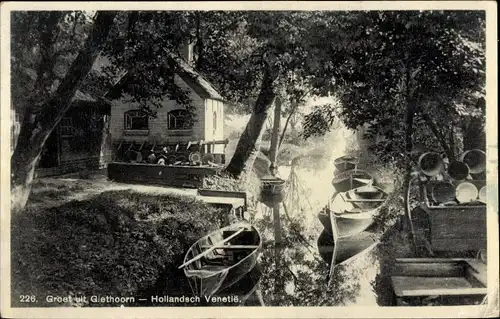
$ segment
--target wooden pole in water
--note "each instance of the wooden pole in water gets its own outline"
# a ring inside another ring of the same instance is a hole
[[[271,163],[270,165],[271,173],[274,177],[276,173],[276,163],[278,152],[279,133],[280,129],[281,115],[281,106],[282,102],[278,96],[275,100],[275,104],[273,126],[270,149],[270,158]]]
[[[275,300],[283,291],[282,278],[281,266],[281,247],[282,243],[281,232],[280,209],[279,203],[272,208],[273,212],[274,229],[275,237],[275,249],[274,253],[276,268],[277,266],[276,276],[277,276],[274,289],[274,296]],[[270,170],[272,175],[276,177],[277,171],[277,166],[276,164],[277,160],[281,113],[281,101],[278,96],[275,101],[274,118],[270,149]]]

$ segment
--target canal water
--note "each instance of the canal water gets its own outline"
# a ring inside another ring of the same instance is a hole
[[[342,128],[325,136],[320,150],[313,149],[307,154],[294,158],[291,165],[279,167],[278,176],[288,182],[284,202],[277,206],[278,213],[262,203],[258,203],[254,221],[262,233],[265,244],[259,260],[259,268],[261,272],[260,290],[265,304],[271,306],[340,306],[344,305],[369,306],[376,306],[376,296],[370,285],[378,271],[378,262],[370,250],[364,251],[336,267],[329,286],[328,283],[330,267],[320,256],[317,243],[318,238],[323,228],[317,217],[318,212],[325,206],[334,191],[331,181],[334,169],[333,160],[343,155],[353,140],[353,133]],[[278,246],[274,242],[276,235],[275,216],[279,216],[279,226],[282,244]]]

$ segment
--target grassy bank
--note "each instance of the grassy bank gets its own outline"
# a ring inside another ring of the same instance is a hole
[[[12,218],[11,260],[12,264],[12,306],[28,306],[20,302],[20,295],[36,295],[38,299],[36,306],[62,306],[71,304],[49,303],[45,300],[47,295],[60,296],[85,296],[96,295],[145,297],[157,294],[179,295],[192,294],[182,271],[176,270],[189,246],[205,234],[218,228],[227,223],[227,211],[184,197],[141,194],[131,191],[116,191],[108,192],[80,201],[72,201],[56,205],[43,205],[38,193],[34,189],[34,195],[25,211],[21,214]],[[58,198],[67,196],[76,190],[55,185],[48,196],[49,188],[45,187],[44,196]],[[99,303],[91,306],[112,306],[117,304]]]

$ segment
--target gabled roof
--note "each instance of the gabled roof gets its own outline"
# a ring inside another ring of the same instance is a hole
[[[170,61],[176,63],[179,68],[176,72],[199,96],[205,99],[214,99],[224,101],[223,97],[222,97],[211,83],[207,80],[197,71],[183,59],[170,53],[169,57]]]

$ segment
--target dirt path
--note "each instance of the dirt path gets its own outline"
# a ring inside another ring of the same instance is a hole
[[[54,177],[40,178],[38,182],[50,184],[59,185],[75,186],[75,191],[70,194],[67,198],[68,201],[75,200],[82,200],[101,193],[110,191],[131,190],[142,193],[165,195],[179,195],[196,197],[197,189],[177,188],[158,186],[152,186],[133,184],[118,183],[108,180],[106,176],[102,175],[95,175],[88,179],[83,179],[67,177]]]

